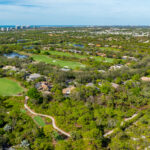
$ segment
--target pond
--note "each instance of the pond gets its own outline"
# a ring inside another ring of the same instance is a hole
[[[34,48],[34,46],[25,46],[22,48],[30,50]]]
[[[6,56],[8,58],[13,58],[17,57],[22,58],[27,58],[29,56],[19,54],[14,52],[9,54],[4,54],[4,56]]]
[[[28,39],[20,39],[16,41],[18,42],[16,43],[23,43],[30,42],[30,40]]]
[[[84,48],[84,45],[78,44],[74,44],[75,48],[76,47]]]

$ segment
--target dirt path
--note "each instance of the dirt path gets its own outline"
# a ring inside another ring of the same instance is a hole
[[[55,119],[51,116],[37,113],[32,110],[27,106],[27,102],[29,98],[26,96],[25,98],[25,102],[24,106],[26,110],[28,110],[31,114],[39,116],[48,118],[52,120],[52,124],[53,128],[60,132],[61,133],[68,137],[70,137],[72,136],[68,133],[62,130],[56,126]]]

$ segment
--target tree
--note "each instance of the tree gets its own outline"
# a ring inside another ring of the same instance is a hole
[[[52,125],[45,125],[43,131],[44,129],[44,133],[46,137],[51,137],[53,133],[53,130]]]
[[[101,149],[103,140],[102,132],[98,129],[97,128],[93,128],[93,129],[84,133],[83,138],[84,138],[86,147],[89,147],[89,144],[91,144],[92,148],[95,147],[97,147],[97,149]]]
[[[57,101],[62,101],[63,99],[63,95],[61,90],[57,89],[54,94],[53,98]]]
[[[43,101],[42,94],[39,92],[38,91],[36,88],[32,88],[28,90],[27,95],[37,104],[41,104]]]
[[[71,133],[71,138],[74,140],[78,140],[82,138],[82,136],[80,132],[79,131],[75,131]]]
[[[56,150],[73,150],[73,149],[71,145],[72,144],[67,143],[69,142],[63,141],[59,141],[56,146],[55,149]]]
[[[36,138],[36,139],[33,144],[32,149],[37,150],[54,150],[53,146],[50,140],[45,138]]]
[[[108,94],[110,92],[111,88],[111,87],[110,83],[104,83],[104,85],[103,83],[101,87],[100,85],[100,91],[105,94]]]

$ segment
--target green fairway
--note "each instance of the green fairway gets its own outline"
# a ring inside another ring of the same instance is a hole
[[[78,54],[74,53],[65,52],[53,51],[47,51],[50,52],[51,55],[56,55],[70,57],[75,57],[80,59],[84,59],[89,58],[91,57],[97,61],[104,61],[112,63],[114,60],[113,58],[105,58],[98,56],[83,55]]]
[[[83,58],[87,58],[88,56],[76,54],[74,53],[63,52],[55,51],[47,51],[50,52],[51,55],[56,55],[70,57]]]
[[[69,61],[65,61],[57,59],[52,58],[44,55],[32,55],[32,58],[36,61],[44,62],[47,63],[62,67],[67,67],[71,69],[82,68],[80,67],[84,67],[86,66],[78,62]]]
[[[110,47],[100,47],[101,51],[102,50],[115,51],[121,51],[119,49]]]
[[[45,125],[45,123],[40,116],[35,116],[34,119],[37,123],[39,126],[44,127]]]
[[[18,94],[23,92],[23,88],[16,82],[10,79],[4,78],[0,78],[0,95],[3,96],[13,96],[18,95]]]

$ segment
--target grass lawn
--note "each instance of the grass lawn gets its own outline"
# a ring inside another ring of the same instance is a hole
[[[0,95],[3,96],[13,96],[18,95],[18,94],[23,92],[23,89],[17,82],[7,78],[0,78]]]
[[[84,58],[82,59],[85,59],[89,57],[93,57],[93,59],[95,59],[97,61],[106,61],[111,63],[115,60],[111,58],[105,58],[98,56],[83,55],[72,53],[64,52],[54,51],[47,51],[50,52],[51,55],[56,55],[70,57],[75,57],[80,59]]]
[[[34,119],[37,123],[39,126],[44,127],[45,125],[45,123],[40,116],[35,116]]]
[[[65,61],[57,59],[52,58],[48,56],[42,55],[32,55],[32,58],[36,61],[38,61],[47,63],[62,67],[68,66],[70,69],[74,69],[84,67],[86,66],[78,62],[69,61]]]

